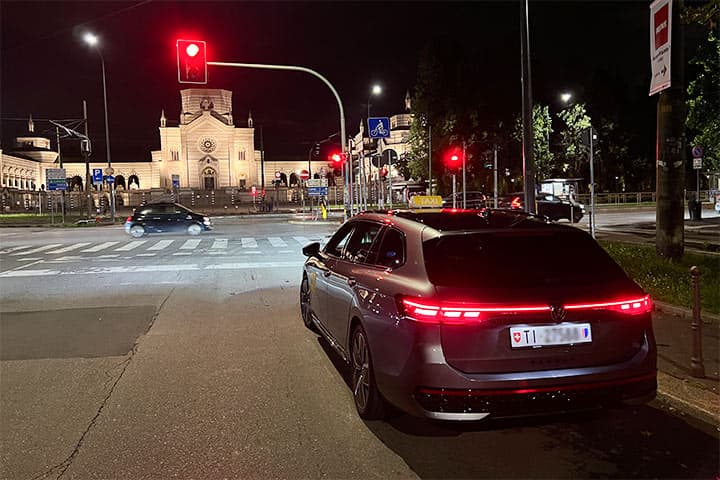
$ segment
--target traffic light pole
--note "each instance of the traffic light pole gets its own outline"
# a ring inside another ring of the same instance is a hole
[[[341,147],[343,154],[347,154],[347,141],[345,125],[345,118],[344,109],[339,94],[332,84],[323,76],[314,70],[307,68],[298,66],[248,63],[224,62],[207,62],[207,65],[216,66],[242,68],[267,69],[274,70],[296,71],[308,73],[320,79],[332,92],[338,104],[340,119],[340,127]],[[347,208],[344,214],[346,220],[347,218]],[[345,205],[349,205],[347,199],[345,199]]]
[[[466,143],[467,142],[463,141],[463,146],[462,167],[462,171],[463,191],[463,209],[466,209]]]

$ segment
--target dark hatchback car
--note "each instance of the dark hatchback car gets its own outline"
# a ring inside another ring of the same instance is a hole
[[[126,232],[134,237],[141,237],[148,233],[184,232],[190,235],[198,235],[202,232],[212,230],[212,224],[209,218],[203,214],[195,212],[177,203],[154,203],[136,208],[131,216],[127,217],[124,227]]]
[[[479,420],[488,416],[503,417],[594,408],[625,403],[640,404],[654,398],[656,390],[656,347],[652,327],[650,298],[586,232],[518,212],[498,210],[460,211],[434,210],[360,214],[344,223],[323,248],[313,242],[302,249],[308,258],[303,268],[300,293],[302,318],[307,328],[320,333],[351,367],[351,389],[361,418],[383,418],[389,404],[414,415],[441,420]]]
[[[553,221],[561,219],[566,219],[575,223],[579,222],[584,216],[585,208],[583,204],[573,201],[560,198],[549,193],[539,192],[536,195],[537,213]],[[519,210],[524,209],[524,193],[515,193],[504,196],[498,198],[498,208],[506,209]]]
[[[485,194],[479,191],[465,191],[466,205],[466,209],[481,209],[487,207],[487,198]],[[463,192],[455,192],[455,208],[463,208]],[[453,195],[442,198],[442,208],[453,208]]]

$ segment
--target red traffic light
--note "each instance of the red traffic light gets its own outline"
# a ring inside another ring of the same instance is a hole
[[[380,170],[379,172],[381,177],[386,177],[388,173],[388,168],[383,166]]]
[[[446,153],[445,158],[445,163],[447,167],[452,169],[455,168],[459,168],[462,164],[462,152],[455,148],[453,148]]]
[[[340,153],[333,153],[330,157],[330,158],[335,165],[339,165],[343,163],[344,159],[344,156]]]
[[[206,43],[203,41],[178,39],[176,42],[178,69],[178,83],[207,84],[207,72]]]

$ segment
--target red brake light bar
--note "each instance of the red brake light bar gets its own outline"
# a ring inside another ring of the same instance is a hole
[[[490,314],[505,314],[549,312],[552,308],[548,305],[523,305],[491,306],[472,304],[453,304],[412,297],[399,297],[398,305],[400,313],[410,320],[422,323],[452,325],[476,324],[483,321]],[[637,315],[652,312],[652,303],[649,295],[640,298],[628,299],[609,302],[580,304],[570,304],[562,306],[566,310],[611,310],[630,315]]]

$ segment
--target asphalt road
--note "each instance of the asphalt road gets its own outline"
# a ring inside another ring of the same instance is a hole
[[[355,413],[344,367],[326,344],[301,326],[298,303],[302,243],[327,237],[335,225],[294,225],[282,217],[217,220],[217,231],[195,238],[178,235],[156,235],[134,240],[115,227],[66,229],[0,229],[0,478],[79,478],[582,478],[597,477],[714,478],[718,473],[718,429],[700,423],[657,401],[642,407],[560,416],[464,425],[432,423],[402,415],[385,422],[362,422]]]

